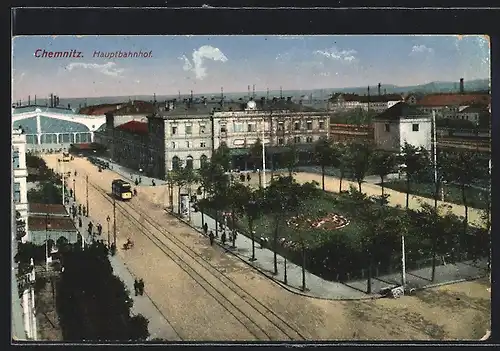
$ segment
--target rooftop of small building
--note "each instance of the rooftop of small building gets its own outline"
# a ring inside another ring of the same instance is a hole
[[[48,219],[46,216],[34,215],[28,215],[28,231],[43,231],[47,230],[56,231],[77,231],[74,223],[70,217],[53,216],[48,215]]]
[[[417,106],[409,104],[405,102],[399,102],[394,105],[388,109],[374,117],[373,120],[397,120],[407,118],[417,118],[415,117],[426,118],[431,116],[421,112]]]
[[[65,208],[62,204],[52,204],[34,203],[30,202],[29,205],[29,213],[32,214],[47,214],[52,215],[67,215],[67,212]]]

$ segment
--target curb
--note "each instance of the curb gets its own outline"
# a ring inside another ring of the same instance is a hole
[[[370,296],[355,298],[333,298],[317,296],[305,293],[297,290],[285,284],[271,275],[267,272],[257,266],[253,265],[244,258],[232,251],[222,246],[219,242],[215,241],[215,244],[221,248],[225,251],[236,257],[247,265],[251,267],[265,277],[289,292],[297,295],[320,300],[335,301],[352,301],[373,300],[383,298],[384,296],[377,294]],[[206,237],[204,233],[198,228],[193,225],[184,219],[179,217],[175,214],[165,211],[169,215],[170,215],[179,220],[205,237]]]

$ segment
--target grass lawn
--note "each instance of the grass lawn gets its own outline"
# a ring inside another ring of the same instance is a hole
[[[487,191],[476,188],[466,188],[466,195],[468,206],[473,208],[482,209],[486,209],[487,203],[486,201],[487,197]],[[410,192],[412,195],[416,195],[432,199],[434,198],[435,188],[434,183],[411,183],[410,188]],[[460,205],[463,205],[461,190],[459,186],[451,184],[446,184],[444,190],[444,201]],[[384,183],[384,187],[392,189],[401,192],[406,193],[406,182],[402,180],[395,181]],[[440,191],[440,200],[442,200]]]

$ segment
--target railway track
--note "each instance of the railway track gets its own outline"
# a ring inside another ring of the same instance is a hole
[[[208,294],[214,298],[221,306],[237,320],[258,340],[305,340],[306,338],[294,327],[245,290],[230,278],[221,272],[202,256],[191,249],[184,243],[158,224],[154,219],[137,206],[132,207],[130,203],[116,201],[116,206],[122,214],[135,223],[142,234],[146,237],[169,258],[174,262]],[[89,185],[98,191],[108,202],[113,203],[112,196],[100,187],[89,180]],[[164,240],[171,243],[173,247],[165,244]],[[253,313],[244,310],[250,309]]]

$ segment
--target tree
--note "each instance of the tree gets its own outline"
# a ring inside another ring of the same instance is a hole
[[[220,146],[214,151],[211,158],[211,162],[213,163],[221,166],[225,172],[229,171],[231,167],[231,157],[230,150],[226,143],[222,142],[221,142]]]
[[[468,150],[462,150],[460,151],[446,154],[444,176],[448,182],[457,182],[460,187],[462,195],[462,200],[464,208],[464,225],[463,232],[465,236],[468,225],[468,207],[466,190],[479,178],[480,166],[480,161],[476,153]]]
[[[167,191],[168,191],[169,203],[170,211],[172,212],[174,211],[173,196],[173,191],[174,187],[176,184],[176,180],[175,175],[176,177],[176,172],[174,171],[168,171],[166,175]]]
[[[176,167],[172,170],[173,174],[173,178],[174,182],[177,187],[178,193],[177,206],[178,204],[178,214],[182,213],[181,212],[181,192],[183,188],[187,183],[187,180],[185,176],[185,167],[182,166],[182,161],[179,160],[179,161]]]
[[[98,242],[94,242],[84,251],[74,251],[61,254],[64,270],[57,285],[57,295],[56,306],[60,319],[64,339],[70,341],[145,341],[149,335],[147,328],[147,321],[142,315],[131,316],[131,308],[134,303],[121,279],[113,275],[113,270],[108,258],[107,249],[104,245]]]
[[[423,147],[418,148],[406,142],[405,143],[398,158],[398,163],[402,163],[406,174],[406,210],[409,206],[409,199],[411,188],[410,189],[411,183],[419,174],[422,170],[427,168],[428,162],[427,152]]]
[[[263,146],[262,142],[260,138],[259,137],[251,147],[250,146],[248,157],[249,159],[252,163],[254,167],[253,166],[254,169],[258,168],[260,170],[259,175],[259,186],[262,187],[262,176],[263,166],[262,159],[263,153],[262,146]]]
[[[28,202],[36,203],[49,204],[62,204],[62,188],[54,183],[50,181],[45,181],[41,183],[40,188],[34,188],[29,190],[27,194]]]
[[[358,184],[359,193],[361,191],[361,185],[369,170],[371,165],[372,150],[370,145],[365,142],[355,142],[349,145],[350,151],[352,172]]]
[[[210,191],[212,184],[212,172],[214,164],[209,161],[205,161],[207,162],[202,163],[200,168],[198,171],[198,178],[200,185],[197,191],[198,195],[202,195],[202,199],[206,199],[207,191]],[[200,207],[201,214],[202,220],[202,226],[204,226],[204,209]],[[197,203],[203,206],[203,201]]]
[[[249,186],[245,186],[240,193],[244,200],[243,205],[243,210],[247,220],[248,229],[251,236],[252,244],[252,254],[251,261],[255,261],[255,238],[254,225],[255,221],[263,215],[263,210],[264,190],[254,190]]]
[[[371,161],[371,168],[375,174],[379,176],[381,181],[381,194],[384,198],[384,178],[389,174],[394,171],[396,163],[396,159],[395,155],[389,152],[384,151],[380,150],[374,151]]]
[[[326,138],[327,137],[322,137],[315,143],[314,148],[314,156],[317,163],[321,166],[322,184],[322,190],[325,191],[325,168],[333,165],[334,157],[334,151],[332,147],[331,141]]]
[[[298,150],[295,144],[289,143],[285,148],[282,159],[285,166],[287,168],[289,177],[293,177],[293,174],[295,171],[299,162]]]
[[[348,169],[352,168],[351,163],[351,159],[352,159],[349,153],[349,148],[344,144],[338,144],[336,145],[337,155],[336,160],[336,164],[339,170],[339,193],[343,192],[342,191],[342,183]]]

